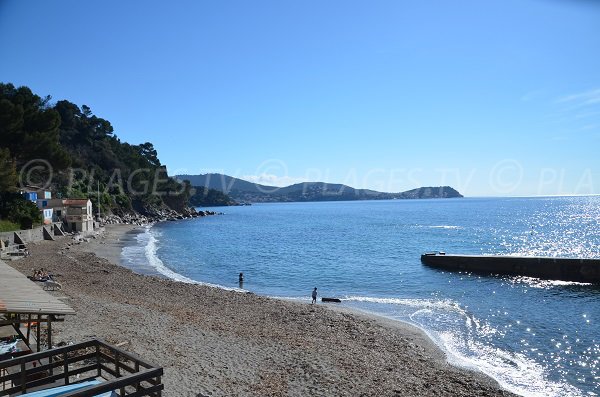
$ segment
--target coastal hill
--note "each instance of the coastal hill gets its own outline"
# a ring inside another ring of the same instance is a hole
[[[282,202],[305,201],[335,201],[358,200],[407,199],[453,198],[464,197],[450,186],[428,187],[422,187],[399,193],[390,193],[364,189],[356,189],[346,185],[320,182],[305,182],[282,187],[263,185],[222,174],[212,173],[199,175],[178,175],[174,177],[181,181],[188,181],[197,190],[193,196],[205,195],[212,190],[220,191],[236,202]]]
[[[90,198],[96,214],[99,205],[102,213],[155,215],[170,211],[187,214],[190,210],[188,204],[190,186],[184,185],[167,176],[167,167],[160,162],[157,152],[152,143],[131,144],[121,141],[116,135],[110,122],[93,114],[87,105],[79,106],[66,100],[52,102],[50,96],[42,97],[33,93],[27,86],[15,87],[12,83],[0,83],[0,218],[21,224],[24,217],[30,222],[39,222],[39,211],[35,205],[23,200],[17,189],[26,186],[43,187],[52,192],[54,197]],[[14,207],[23,207],[36,216],[23,215],[24,211],[16,211]]]

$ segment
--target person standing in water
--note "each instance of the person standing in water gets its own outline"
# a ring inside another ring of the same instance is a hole
[[[317,299],[317,288],[316,286],[312,292],[312,304],[315,304]]]

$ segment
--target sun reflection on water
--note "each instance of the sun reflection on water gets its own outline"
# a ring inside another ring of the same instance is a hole
[[[600,258],[600,247],[596,242],[599,236],[600,216],[600,207],[597,200],[591,197],[587,200],[581,198],[573,199],[565,205],[566,198],[556,199],[548,199],[545,205],[533,211],[528,209],[516,210],[508,217],[503,219],[504,227],[486,228],[486,224],[481,226],[484,235],[491,233],[494,244],[487,243],[487,253],[529,256],[568,257],[587,258]],[[502,247],[503,252],[498,252],[498,247]]]

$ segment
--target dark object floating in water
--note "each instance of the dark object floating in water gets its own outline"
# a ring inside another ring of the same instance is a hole
[[[341,300],[337,298],[330,298],[325,297],[321,298],[322,302],[330,302],[341,303]]]
[[[452,255],[441,252],[421,254],[421,263],[433,267],[451,271],[466,271],[476,273],[505,275],[524,276],[553,280],[558,280],[600,284],[600,259],[589,259],[542,257],[505,256],[501,255]]]

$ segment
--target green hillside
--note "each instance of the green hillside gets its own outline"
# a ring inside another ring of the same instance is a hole
[[[190,186],[167,176],[167,169],[161,163],[152,143],[130,144],[119,139],[109,121],[93,114],[92,110],[86,105],[79,106],[66,100],[52,101],[50,96],[42,97],[33,93],[29,88],[0,83],[0,175],[11,175],[0,186],[0,191],[14,191],[18,186],[31,185],[46,187],[63,197],[91,198],[95,208],[98,204],[97,191],[100,190],[100,204],[103,212],[124,212],[134,210],[143,213],[150,213],[160,208],[168,208],[181,211],[187,208]]]

